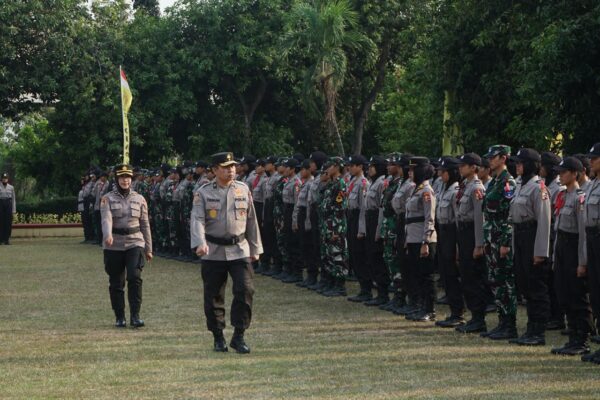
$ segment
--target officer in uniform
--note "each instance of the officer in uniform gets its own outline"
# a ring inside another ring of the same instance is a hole
[[[420,322],[435,321],[435,313],[434,306],[435,300],[434,267],[434,260],[436,251],[437,237],[435,229],[435,220],[436,200],[434,191],[429,182],[433,178],[435,170],[426,157],[412,157],[409,164],[411,177],[416,187],[406,206],[406,247],[407,261],[412,269],[410,274],[414,279],[415,285],[418,289],[418,295],[420,302],[420,310],[406,316],[407,319]]]
[[[600,141],[592,147],[587,155],[590,159],[590,171],[595,175],[595,179],[591,180],[587,187],[585,205],[585,222],[587,254],[587,279],[591,305],[596,322],[597,334],[600,330],[600,222]],[[592,361],[600,365],[600,350],[581,358],[584,361]],[[592,341],[600,344],[600,336],[597,335],[592,337]]]
[[[96,229],[97,244],[102,245],[102,233],[100,205],[101,198],[106,194],[105,190],[108,185],[108,173],[105,171],[100,171],[96,182],[93,190],[94,202],[94,225]]]
[[[490,299],[484,255],[484,236],[482,202],[486,191],[482,181],[478,177],[477,172],[483,161],[476,153],[466,153],[459,158],[459,171],[463,180],[460,185],[456,200],[458,204],[456,215],[458,232],[458,262],[463,294],[467,307],[471,313],[471,318],[466,324],[455,328],[458,332],[469,333],[486,332],[487,328],[485,320],[486,305]]]
[[[489,148],[485,157],[489,159],[493,177],[486,192],[483,203],[483,208],[485,220],[484,233],[486,262],[488,270],[488,280],[492,286],[492,290],[494,294],[499,320],[498,326],[491,331],[487,332],[486,337],[493,340],[506,340],[518,337],[516,325],[516,317],[517,303],[512,248],[512,226],[509,221],[510,202],[514,196],[516,185],[514,178],[507,169],[506,163],[511,154],[511,147],[504,145],[494,145]]]
[[[350,269],[354,272],[360,287],[360,291],[357,296],[348,297],[348,301],[359,302],[369,301],[372,297],[372,283],[365,259],[365,244],[364,235],[358,234],[361,230],[359,226],[362,220],[364,224],[364,217],[360,215],[364,213],[364,203],[370,184],[364,176],[363,167],[367,162],[366,158],[360,155],[349,156],[349,171],[352,177],[348,186],[348,205],[347,216],[348,226],[347,239],[349,254],[349,263]]]
[[[266,159],[265,168],[265,172],[266,176],[262,185],[263,211],[262,221],[263,225],[262,231],[264,235],[263,238],[264,253],[261,257],[262,271],[263,275],[270,276],[279,274],[281,271],[281,256],[277,244],[274,215],[274,202],[273,195],[276,184],[280,177],[275,166],[278,157],[272,156]]]
[[[8,173],[3,173],[1,178],[0,189],[0,244],[9,245],[11,236],[13,215],[16,214],[16,201],[14,187],[8,183],[9,179]]]
[[[252,262],[257,261],[263,250],[257,220],[250,190],[246,184],[235,180],[235,167],[237,163],[231,151],[212,155],[213,170],[216,176],[215,182],[204,185],[195,193],[191,226],[191,246],[196,249],[196,253],[202,260],[202,277],[204,284],[204,308],[208,330],[214,334],[214,351],[223,352],[228,351],[223,332],[225,325],[224,297],[228,274],[233,279],[233,299],[231,309],[231,324],[235,329],[230,345],[239,353],[250,353],[250,348],[245,344],[244,333],[251,323],[252,303],[254,291]]]
[[[552,354],[569,355],[583,355],[590,352],[588,341],[593,328],[591,309],[586,286],[587,264],[587,253],[585,241],[585,193],[578,187],[578,174],[583,173],[583,167],[580,161],[574,157],[566,157],[556,168],[559,173],[561,183],[567,187],[559,193],[556,206],[557,214],[555,226],[556,236],[554,259],[555,263],[554,268],[555,286],[560,306],[566,313],[569,332],[569,340],[564,346],[552,349]]]
[[[383,193],[386,186],[386,181],[387,163],[384,157],[378,156],[372,156],[369,162],[369,177],[371,180],[371,184],[368,189],[366,199],[364,205],[364,222],[360,223],[361,230],[363,226],[365,230],[358,233],[365,236],[366,261],[370,272],[370,280],[374,282],[376,287],[377,293],[376,297],[363,303],[367,306],[379,306],[385,304],[389,301],[389,293],[390,277],[383,258],[383,242],[380,235],[381,223],[383,218],[381,206]]]
[[[460,176],[458,170],[459,160],[452,157],[444,157],[439,167],[443,184],[437,200],[436,216],[438,240],[438,262],[440,273],[444,280],[444,285],[451,314],[446,319],[436,322],[436,326],[447,328],[457,327],[464,324],[464,303],[457,265],[457,225],[456,221],[457,207],[456,197],[458,193]]]
[[[322,268],[322,262],[320,252],[321,245],[320,234],[320,225],[318,213],[318,204],[320,200],[321,189],[326,185],[322,182],[321,169],[328,156],[320,151],[315,151],[309,155],[310,169],[311,173],[314,177],[313,183],[311,183],[308,194],[308,211],[311,230],[310,229],[312,244],[311,248],[313,252],[311,258],[314,264],[307,267],[307,275],[312,275],[317,276],[321,270],[321,280],[306,287],[311,290],[318,290],[323,288],[326,283],[326,278],[324,270]]]
[[[122,328],[126,326],[125,313],[124,290],[125,280],[127,280],[130,312],[130,322],[132,327],[144,327],[144,321],[140,319],[139,314],[142,301],[142,281],[141,274],[145,261],[152,260],[152,242],[146,200],[140,195],[130,189],[133,173],[131,166],[127,165],[120,165],[115,168],[115,172],[118,182],[117,189],[103,196],[100,203],[101,220],[102,226],[105,270],[109,277],[109,290],[111,302],[116,318],[116,327]]]
[[[285,246],[287,257],[287,262],[284,266],[284,271],[287,271],[287,276],[282,278],[282,283],[298,283],[303,281],[301,255],[299,243],[298,231],[293,229],[293,215],[294,209],[302,183],[297,174],[299,167],[299,163],[297,159],[293,158],[288,158],[284,164],[286,168],[284,173],[287,179],[283,189],[282,195],[284,211],[284,218]]]
[[[537,174],[540,168],[541,158],[540,154],[533,149],[521,148],[516,155],[517,163],[517,173],[522,177],[518,184],[511,204],[509,217],[513,227],[513,241],[515,274],[520,292],[527,301],[527,313],[528,317],[527,330],[521,337],[508,341],[521,345],[545,345],[545,328],[550,315],[550,302],[546,283],[548,279],[549,269],[548,261],[551,214],[549,193],[544,182]]]
[[[311,186],[315,181],[310,169],[310,160],[305,159],[301,165],[300,174],[301,184],[296,202],[294,206],[292,221],[292,228],[297,234],[299,241],[299,246],[301,250],[301,259],[302,267],[307,269],[307,277],[302,282],[298,282],[297,286],[302,287],[306,287],[317,283],[317,275],[311,266],[317,265],[314,259],[315,253],[312,248],[313,245],[311,237],[311,227],[308,209],[308,197]]]

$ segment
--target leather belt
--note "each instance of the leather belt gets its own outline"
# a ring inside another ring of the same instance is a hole
[[[424,216],[419,216],[421,217],[414,217],[406,218],[405,223],[406,225],[414,223],[418,223],[426,221]]]
[[[112,233],[115,234],[122,235],[126,235],[135,234],[140,232],[140,228],[138,225],[137,227],[129,228],[112,228]]]
[[[205,237],[207,241],[218,245],[229,246],[236,245],[244,240],[245,240],[245,234],[241,234],[241,235],[230,238],[219,238],[206,234]]]

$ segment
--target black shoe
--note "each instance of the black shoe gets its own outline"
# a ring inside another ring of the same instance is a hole
[[[127,326],[126,321],[127,320],[123,317],[121,318],[117,318],[116,320],[115,327],[118,328],[125,328]]]
[[[546,323],[542,322],[528,322],[528,328],[526,334],[520,337],[515,343],[522,346],[541,346],[546,344],[545,337]]]
[[[458,326],[454,329],[458,332],[467,334],[468,333],[477,333],[486,332],[487,328],[485,320],[481,318],[477,319],[473,319],[469,320],[466,324],[461,326]]]
[[[600,350],[597,351],[593,353],[589,353],[582,356],[581,359],[584,362],[595,362],[596,358],[600,360]]]
[[[242,354],[246,354],[250,353],[250,349],[245,342],[243,336],[233,336],[231,341],[230,343],[230,347],[236,350],[237,353]]]
[[[570,356],[579,356],[584,355],[590,353],[590,349],[588,345],[583,342],[578,341],[576,342],[571,342],[560,348],[555,348],[550,351],[554,354]]]
[[[436,320],[436,316],[435,312],[423,312],[419,314],[415,314],[413,318],[411,320],[415,321],[416,322],[431,322]]]
[[[595,343],[596,344],[600,344],[600,335],[595,335],[590,338],[591,342]]]
[[[322,293],[323,296],[328,297],[346,297],[347,293],[345,287],[340,287],[336,285],[337,286],[334,286],[329,290]]]
[[[443,305],[447,305],[448,303],[448,299],[446,295],[443,296],[436,300],[436,304]]]
[[[451,328],[460,326],[465,324],[465,320],[462,316],[458,316],[450,315],[444,320],[436,322],[436,326],[444,328]]]
[[[545,329],[549,331],[552,330],[560,330],[565,329],[565,325],[564,321],[556,320],[551,320],[546,323],[546,325]]]
[[[514,317],[510,318],[506,318],[505,323],[503,328],[494,333],[489,335],[487,339],[496,340],[507,340],[519,337],[518,336],[516,325],[516,321]]]
[[[395,297],[393,298],[387,302],[377,307],[381,310],[386,311],[391,311],[395,304],[396,297],[395,299]]]
[[[486,314],[489,313],[493,313],[497,311],[497,308],[495,304],[490,304],[488,305],[487,305],[485,310]]]
[[[387,294],[384,295],[386,296],[380,295],[370,300],[363,303],[366,306],[373,307],[377,307],[387,303],[389,300],[389,298]]]
[[[407,304],[402,307],[397,308],[392,312],[396,315],[404,315],[404,316],[418,312],[420,309],[419,305],[413,304]]]
[[[346,299],[351,302],[363,303],[372,300],[373,298],[372,294],[368,292],[360,292],[358,295],[350,297]]]
[[[139,328],[145,326],[144,320],[140,319],[138,314],[133,314],[131,317],[130,321],[131,327],[135,328]]]
[[[228,350],[225,339],[222,333],[222,332],[218,333],[213,333],[214,337],[214,351],[217,352],[228,352]]]
[[[289,276],[281,280],[284,283],[297,283],[302,282],[302,276],[299,276],[294,274],[290,274]]]

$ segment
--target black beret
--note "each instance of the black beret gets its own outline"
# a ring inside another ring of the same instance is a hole
[[[387,165],[387,162],[385,158],[381,156],[377,155],[370,157],[369,164],[372,165],[383,165],[383,166]]]
[[[539,162],[541,161],[541,157],[539,153],[534,149],[528,148],[523,148],[519,149],[515,156],[518,163],[519,162],[530,161]]]
[[[566,171],[572,171],[583,172],[583,166],[580,160],[579,160],[575,157],[565,157],[559,164],[558,166],[555,166],[555,170],[559,172]]]
[[[481,166],[482,165],[482,161],[480,156],[475,153],[467,153],[459,157],[459,162],[462,164]]]
[[[457,169],[460,164],[461,163],[459,159],[452,157],[443,157],[438,168],[444,170],[446,170]]]
[[[543,152],[541,155],[541,163],[544,165],[558,166],[561,161],[561,158],[557,155],[551,152]]]
[[[349,156],[347,162],[351,165],[363,165],[367,164],[367,160],[364,156],[360,155],[351,155],[353,156]]]
[[[429,158],[425,157],[416,156],[411,158],[410,157],[409,166],[413,167],[418,166],[422,166],[429,165],[431,164]]]
[[[600,157],[600,142],[599,142],[595,144],[594,144],[587,155],[587,156],[591,158]]]

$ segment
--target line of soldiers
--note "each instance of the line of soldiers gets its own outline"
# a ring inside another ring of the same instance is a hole
[[[545,330],[561,330],[570,338],[565,345],[551,350],[554,354],[581,355],[583,360],[600,364],[600,351],[590,352],[589,341],[600,342],[600,142],[587,153],[561,158],[555,154],[523,148],[513,155],[509,146],[495,145],[482,157],[474,153],[436,159],[398,153],[382,156],[329,157],[318,150],[305,159],[302,155],[257,159],[248,155],[239,160],[238,179],[246,184],[252,193],[265,253],[254,265],[256,272],[331,297],[346,296],[346,280],[357,279],[361,291],[347,300],[392,312],[413,321],[436,321],[435,304],[447,303],[451,313],[434,325],[520,345],[545,345]],[[194,192],[214,178],[204,162],[172,168],[164,164],[158,171],[139,171],[136,190],[148,198],[152,229],[159,255],[190,261],[194,256],[189,245],[189,218]],[[516,324],[517,302],[526,304],[527,329],[519,337]],[[498,314],[498,325],[488,330],[485,317],[493,309]],[[443,299],[437,299],[436,274],[445,292]],[[470,320],[465,319],[466,310],[470,311]]]

